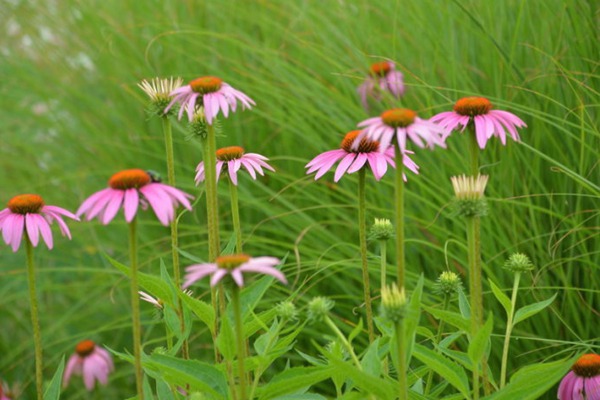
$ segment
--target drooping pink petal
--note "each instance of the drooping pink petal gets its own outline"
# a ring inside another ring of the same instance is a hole
[[[183,289],[186,289],[197,281],[209,275],[214,273],[218,268],[215,264],[196,264],[190,266],[186,268],[186,272],[184,284],[182,286]]]
[[[238,268],[235,268],[231,273],[231,275],[235,282],[239,287],[243,287],[244,283],[242,271]]]
[[[94,389],[96,369],[96,366],[89,357],[86,357],[83,362],[83,369],[82,373],[85,386],[88,391],[92,391]]]
[[[113,189],[107,188],[93,194],[84,201],[79,208],[75,214],[79,217],[85,213],[93,207],[99,199],[103,197],[106,193],[111,191]]]
[[[45,212],[47,216],[48,216],[52,218],[56,221],[63,236],[67,236],[70,240],[71,238],[71,234],[69,229],[67,225],[60,214],[59,216],[52,211],[46,210]]]
[[[49,211],[56,214],[62,215],[75,220],[79,220],[79,219],[76,215],[72,213],[67,210],[60,207],[49,205],[45,205],[41,210],[42,214]]]
[[[287,280],[282,272],[275,268],[267,264],[253,264],[245,263],[236,269],[242,272],[252,272],[259,273],[272,276],[280,281],[285,284],[287,284]]]
[[[137,190],[133,188],[126,190],[124,196],[124,212],[126,223],[130,223],[136,215],[139,204],[139,195]]]
[[[256,173],[254,168],[252,164],[249,160],[242,158],[240,161],[241,163],[253,179],[256,180]]]
[[[24,230],[25,216],[17,214],[14,217],[12,224],[12,230],[11,245],[13,252],[17,251],[20,245]]]
[[[347,173],[351,174],[357,171],[363,167],[367,160],[368,159],[366,153],[358,153],[358,154],[351,166],[348,168]]]
[[[80,360],[79,356],[75,354],[71,355],[67,363],[64,371],[63,380],[63,388],[66,388],[68,385],[71,377],[74,372],[76,372],[76,367]]]
[[[193,196],[178,189],[168,185],[157,183],[152,184],[153,185],[160,185],[160,189],[166,193],[170,197],[174,200],[174,205],[180,204],[187,209],[191,211],[192,207],[188,199],[193,199]]]
[[[50,226],[46,220],[41,216],[36,214],[37,224],[42,237],[48,248],[48,249],[52,249],[53,247],[53,239],[51,230]]]
[[[172,218],[173,214],[173,207],[170,198],[161,191],[157,190],[151,183],[140,188],[139,190],[145,197],[148,202],[152,208],[155,214],[159,220],[164,226],[168,226]]]
[[[212,274],[210,282],[211,287],[213,287],[217,285],[224,276],[228,274],[228,270],[219,268]]]
[[[344,174],[348,169],[354,160],[357,154],[353,153],[348,153],[347,155],[343,157],[338,166],[336,169],[334,177],[334,182],[338,182]]]
[[[600,400],[600,376],[593,376],[585,379],[584,384],[584,389],[586,396],[586,400]]]
[[[108,202],[101,219],[102,224],[106,225],[115,217],[122,204],[125,193],[125,190],[115,190],[109,202]]]
[[[39,241],[39,229],[38,225],[37,214],[27,214],[24,216],[25,220],[25,225],[27,232],[29,238],[34,248],[38,245]]]

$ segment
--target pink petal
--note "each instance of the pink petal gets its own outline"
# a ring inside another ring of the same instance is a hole
[[[65,368],[65,369],[63,377],[63,388],[67,387],[69,382],[72,375],[76,370],[76,366],[79,361],[79,357],[75,354],[69,358],[69,359]]]
[[[282,272],[275,268],[269,265],[264,264],[262,265],[258,265],[244,264],[236,269],[242,272],[252,272],[259,273],[272,276],[280,281],[285,284],[287,284],[287,280]]]
[[[116,215],[122,203],[125,194],[125,190],[118,190],[113,193],[112,197],[108,203],[101,218],[101,222],[105,225],[109,223]]]
[[[124,198],[124,211],[126,222],[129,223],[132,221],[136,214],[139,204],[139,195],[137,189],[132,188],[125,191]]]
[[[367,160],[367,156],[366,153],[358,153],[358,155],[355,160],[349,168],[348,167],[347,173],[351,174],[357,171],[361,168],[363,167]]]
[[[13,252],[17,251],[20,245],[24,230],[25,218],[23,215],[15,215],[12,224],[12,232],[11,245]]]
[[[48,249],[52,249],[53,247],[53,240],[52,233],[50,227],[50,226],[46,220],[42,217],[38,215],[37,216],[37,224],[42,237],[48,248]]]
[[[39,229],[38,225],[37,214],[27,214],[24,216],[25,220],[25,224],[28,236],[34,248],[38,245],[39,241]]]
[[[354,160],[357,154],[353,153],[348,153],[340,162],[336,170],[334,178],[334,182],[338,182],[347,170]]]
[[[186,272],[184,284],[182,286],[183,289],[185,289],[206,276],[214,273],[219,268],[214,264],[196,264],[190,266],[186,268]]]
[[[229,270],[219,268],[212,274],[210,282],[211,287],[213,287],[217,285],[224,276],[228,274]]]

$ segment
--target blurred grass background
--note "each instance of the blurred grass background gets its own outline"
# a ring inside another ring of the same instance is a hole
[[[407,94],[401,101],[386,104],[413,108],[424,118],[448,109],[463,95],[483,95],[498,107],[515,113],[529,125],[521,131],[522,143],[502,146],[494,139],[482,154],[482,171],[491,176],[487,191],[492,211],[482,223],[483,253],[486,275],[508,290],[513,277],[500,267],[512,251],[528,253],[538,269],[524,280],[519,305],[560,294],[551,309],[516,327],[509,372],[524,365],[597,346],[599,240],[599,59],[600,5],[593,0],[419,1],[266,1],[30,1],[9,0],[1,6],[0,119],[0,203],[19,193],[40,193],[48,203],[75,210],[86,196],[106,186],[107,179],[118,170],[137,167],[166,173],[161,123],[145,114],[146,96],[135,86],[142,78],[181,76],[186,81],[202,75],[216,75],[256,100],[257,107],[222,121],[224,135],[218,138],[218,146],[239,145],[270,157],[277,172],[255,182],[244,176],[239,187],[246,252],[255,255],[289,256],[284,270],[295,286],[271,291],[263,307],[269,307],[303,285],[296,303],[301,306],[315,293],[336,299],[336,313],[346,325],[357,322],[362,294],[356,226],[356,175],[333,185],[331,173],[315,183],[302,166],[317,154],[337,147],[345,132],[370,115],[361,108],[356,91],[370,63],[390,58],[405,75]],[[51,376],[62,354],[71,353],[78,340],[90,338],[119,351],[130,347],[127,281],[102,258],[103,252],[127,261],[126,226],[121,215],[107,227],[95,222],[70,224],[74,240],[56,239],[53,252],[41,247],[36,250],[47,378]],[[418,151],[413,158],[421,167],[421,175],[409,177],[407,203],[409,287],[422,272],[430,285],[445,268],[465,274],[464,224],[449,217],[447,207],[452,194],[449,177],[467,171],[466,137],[456,133],[448,141],[448,150]],[[0,377],[31,390],[33,362],[23,251],[13,254],[7,245],[0,250]],[[160,257],[170,264],[169,232],[148,212],[140,218],[143,270],[156,273]],[[194,169],[202,154],[197,140],[187,140],[186,123],[174,125],[178,187],[197,195],[201,193],[193,184]],[[200,199],[194,213],[181,217],[181,249],[202,259],[207,256],[204,198]],[[368,218],[393,217],[391,174],[378,183],[369,178]],[[101,390],[103,398],[122,398],[132,393],[132,368],[120,362],[108,388]],[[497,341],[492,348],[490,365],[499,367],[503,309],[486,290],[486,309],[495,312]],[[146,352],[163,343],[150,306],[144,305]],[[231,237],[227,186],[221,184],[220,210],[223,241]],[[207,333],[198,325],[192,350],[194,357],[211,360]],[[318,331],[308,329],[297,348],[308,353]],[[67,390],[69,399],[87,398],[80,383]],[[372,246],[373,281],[378,275],[377,246]],[[436,322],[424,313],[421,324],[432,329]],[[428,290],[427,304],[439,304],[440,300]],[[372,116],[384,109],[372,108]]]

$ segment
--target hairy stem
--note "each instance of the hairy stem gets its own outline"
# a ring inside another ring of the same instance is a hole
[[[506,383],[506,376],[508,355],[509,351],[510,339],[513,326],[513,321],[517,298],[518,290],[520,279],[521,273],[517,272],[515,276],[511,299],[511,306],[510,310],[508,314],[506,330],[503,351],[501,369],[501,375],[500,389],[504,387]]]
[[[246,344],[244,335],[241,306],[240,301],[240,288],[236,285],[232,285],[231,297],[233,309],[237,343],[238,359],[239,399],[242,400],[247,400],[246,389],[246,375],[244,363],[246,350]]]
[[[401,318],[395,325],[395,334],[397,346],[398,368],[398,390],[399,388],[398,396],[398,400],[408,400],[408,381],[407,377],[408,373],[407,369],[406,360],[405,333],[404,321]]]
[[[471,309],[471,341],[475,336],[482,325],[483,306],[482,287],[482,280],[480,253],[480,243],[478,218],[476,218],[466,217],[467,233],[468,259],[469,267],[469,285]],[[475,365],[473,369],[473,395],[475,400],[479,399],[479,366]]]
[[[325,323],[330,327],[340,340],[342,344],[346,349],[350,355],[356,367],[360,370],[362,370],[362,366],[358,358],[355,353],[353,348],[351,344],[327,314],[324,319]]]
[[[364,298],[366,311],[369,342],[373,342],[375,338],[373,323],[373,314],[372,310],[368,264],[367,255],[367,243],[366,210],[366,189],[365,191],[366,171],[364,167],[359,170],[359,176],[358,195],[359,199],[358,210],[359,237],[361,258],[363,284],[364,292]]]
[[[33,247],[28,236],[25,233],[26,257],[30,307],[31,319],[34,337],[35,363],[35,372],[36,382],[37,400],[43,400],[43,365],[42,350],[41,333],[39,321],[38,303],[35,282],[35,270],[33,254]]]
[[[144,400],[143,385],[143,376],[141,358],[141,333],[140,312],[138,292],[138,266],[137,243],[137,218],[134,218],[129,225],[129,243],[131,271],[130,287],[132,314],[133,343],[134,349],[134,360],[136,384],[138,399]]]
[[[237,186],[230,180],[229,180],[231,204],[233,227],[235,233],[236,239],[236,251],[238,254],[243,252],[242,247],[242,237],[240,220],[238,195]]]
[[[397,286],[400,288],[404,287],[405,279],[405,259],[404,226],[404,199],[403,162],[403,154],[397,141],[395,143],[395,162],[396,166],[395,187],[395,202],[396,224],[396,247],[397,269]]]

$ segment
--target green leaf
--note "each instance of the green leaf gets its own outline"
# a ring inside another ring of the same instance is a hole
[[[467,398],[470,398],[470,391],[467,377],[464,370],[456,364],[442,355],[431,350],[424,346],[416,343],[413,354],[416,358],[445,379],[448,383],[454,387]]]
[[[228,384],[224,373],[210,364],[194,360],[184,360],[170,356],[158,354],[154,354],[143,358],[144,369],[150,369],[159,374],[167,383],[181,386],[190,385],[191,390],[197,390],[206,392],[216,397],[216,398],[225,400],[228,395]]]
[[[164,382],[165,381],[160,378],[156,379],[156,390],[158,398],[158,400],[175,400],[175,398],[168,384]]]
[[[61,388],[65,362],[65,358],[63,354],[60,362],[58,367],[53,377],[44,394],[43,399],[46,400],[58,400],[60,397]]]
[[[461,314],[465,319],[469,320],[470,318],[470,304],[468,300],[464,291],[465,290],[460,290],[458,291],[459,309]]]
[[[215,325],[215,312],[212,306],[203,301],[192,297],[181,291],[179,291],[178,294],[184,305],[188,307],[208,328],[214,335]]]
[[[505,310],[508,316],[510,313],[512,306],[511,301],[508,296],[507,296],[490,280],[489,279],[489,283],[493,293],[496,298],[501,304]]]
[[[424,309],[435,317],[461,330],[466,332],[470,332],[470,324],[469,320],[463,317],[462,315],[455,312],[439,309],[434,308],[427,306],[423,306]]]
[[[225,316],[221,320],[221,324],[219,334],[217,338],[216,343],[217,347],[226,360],[233,360],[234,356],[236,353],[236,345],[234,333],[231,324],[230,319]]]
[[[530,365],[522,368],[512,376],[509,383],[502,389],[483,399],[487,400],[512,400],[516,399],[523,400],[532,400],[539,399],[561,379],[570,369],[579,356],[568,360],[564,360],[553,362]]]
[[[415,341],[417,325],[419,325],[422,292],[424,283],[424,276],[421,274],[413,292],[410,297],[409,303],[407,309],[407,314],[404,322],[405,330],[405,334],[404,339],[407,347],[406,350],[406,355],[407,365],[410,364],[410,360],[412,355],[412,349]]]
[[[171,291],[167,283],[155,276],[143,273],[138,271],[138,280],[140,287],[154,296],[166,302],[172,303]],[[129,277],[131,273],[131,269],[127,266],[115,260],[104,253],[104,257],[116,268]]]
[[[513,322],[513,326],[522,321],[538,313],[550,305],[556,298],[557,294],[554,294],[552,297],[546,300],[525,306],[516,311],[515,316]]]
[[[274,399],[276,397],[294,393],[298,390],[304,388],[309,387],[330,377],[333,371],[333,367],[328,366],[324,367],[298,367],[288,369],[272,378],[269,383],[257,390],[258,396],[260,400]]]
[[[369,345],[365,354],[361,360],[361,365],[365,373],[367,373],[373,376],[379,377],[381,373],[381,369],[382,363],[380,359],[378,354],[379,346],[379,337]]]
[[[486,322],[483,326],[472,339],[470,343],[469,342],[468,353],[469,357],[475,366],[477,366],[482,358],[490,338],[492,332],[493,326],[493,315],[494,314],[490,313]]]
[[[352,343],[353,339],[355,338],[362,332],[363,328],[363,323],[362,318],[360,318],[358,323],[349,334],[348,339],[349,343]]]
[[[363,389],[366,392],[375,395],[376,398],[381,399],[391,399],[395,398],[396,387],[392,383],[360,370],[354,365],[334,357],[330,358],[331,363],[335,368],[337,373],[341,373],[348,378],[351,379],[355,387]]]

